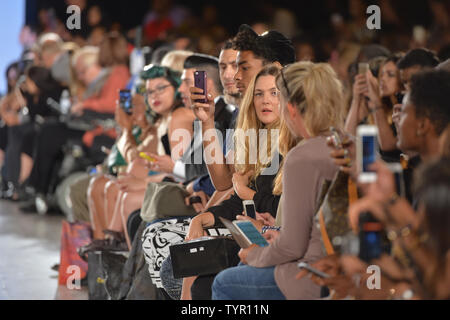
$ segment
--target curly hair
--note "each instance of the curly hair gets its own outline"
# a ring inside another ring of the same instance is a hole
[[[450,92],[450,73],[443,70],[433,70],[420,72],[414,75],[411,80],[410,100],[415,107],[416,115],[420,117],[425,117],[429,119],[434,126],[436,132],[439,136],[450,122],[450,112],[448,106],[448,92]]]
[[[272,30],[259,35],[248,25],[245,24],[240,26],[239,30],[233,41],[233,49],[240,51],[252,51],[255,56],[262,59],[266,62],[265,64],[278,61],[283,66],[295,62],[295,50],[292,44],[292,42],[279,32]]]

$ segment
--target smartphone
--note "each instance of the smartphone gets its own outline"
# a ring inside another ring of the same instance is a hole
[[[153,158],[148,155],[144,152],[140,152],[139,154],[139,158],[140,157],[148,161],[149,162],[154,162],[157,160]]]
[[[401,197],[405,197],[405,187],[403,175],[403,169],[401,163],[388,163],[387,165],[392,173],[393,173],[396,186],[396,193]]]
[[[245,215],[251,218],[256,219],[256,212],[255,205],[253,200],[244,200],[243,203],[244,211]]]
[[[119,93],[119,104],[122,109],[128,114],[131,115],[132,113],[132,98],[131,91],[129,90],[120,90]]]
[[[207,96],[207,90],[206,86],[207,80],[207,75],[206,71],[195,71],[194,74],[194,86],[197,88],[203,89],[203,95]],[[196,102],[203,103],[207,103],[207,99],[206,98],[204,99],[198,99],[194,101]]]
[[[369,169],[370,165],[376,161],[378,157],[378,142],[377,138],[378,132],[378,128],[373,125],[361,125],[357,127],[357,164],[359,173],[358,177],[358,181],[362,183],[371,183],[375,182],[377,177],[375,172]]]
[[[370,263],[374,259],[378,258],[384,253],[390,253],[390,245],[384,230],[384,226],[369,212],[362,212],[359,217],[359,258],[365,262]]]
[[[370,68],[369,63],[358,63],[358,74],[366,74],[366,73]]]
[[[256,228],[251,221],[233,221],[233,224],[238,228],[245,239],[252,244],[256,244],[259,246],[264,247],[269,245],[269,244],[266,240]]]
[[[301,269],[305,269],[309,271],[315,275],[320,277],[323,278],[328,278],[332,277],[328,274],[318,270],[314,268],[308,264],[304,262],[300,262],[297,266]]]

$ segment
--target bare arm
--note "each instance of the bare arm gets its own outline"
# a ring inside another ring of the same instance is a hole
[[[179,108],[172,113],[172,118],[170,122],[168,131],[169,137],[169,141],[172,152],[175,151],[175,154],[172,154],[172,159],[176,160],[180,158],[187,150],[190,146],[191,140],[194,134],[193,127],[193,123],[195,119],[195,116],[192,110],[185,108]]]
[[[216,190],[221,191],[227,190],[233,186],[232,178],[234,171],[234,165],[227,164],[219,138],[215,129],[214,117],[215,107],[213,99],[209,95],[207,104],[196,102],[193,106],[194,112],[198,119],[202,120],[203,145],[205,151],[204,155],[209,174]],[[203,99],[206,97],[198,93],[203,91],[202,90],[191,86],[191,100]],[[208,150],[213,150],[212,152],[208,152]]]

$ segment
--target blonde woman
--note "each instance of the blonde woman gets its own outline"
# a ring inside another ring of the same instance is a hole
[[[308,278],[296,280],[298,262],[303,261],[309,263],[320,259],[323,255],[319,231],[313,221],[321,186],[325,180],[332,180],[338,169],[333,163],[326,143],[329,127],[342,128],[344,119],[342,86],[331,66],[327,64],[316,64],[309,62],[299,62],[284,68],[277,78],[277,86],[281,93],[281,114],[291,132],[295,136],[303,140],[286,155],[283,168],[281,212],[282,216],[281,230],[268,233],[269,246],[261,247],[254,245],[246,249],[241,250],[239,254],[242,264],[236,267],[224,270],[216,276],[213,286],[213,299],[314,299],[320,297],[320,287],[316,285]]]
[[[235,163],[233,177],[233,183],[235,194],[217,206],[209,208],[207,212],[199,214],[191,221],[186,239],[194,239],[204,235],[204,229],[211,227],[220,222],[217,217],[222,217],[232,220],[242,217],[243,208],[242,200],[254,200],[257,212],[261,212],[273,219],[276,215],[281,193],[280,155],[285,154],[287,150],[296,145],[296,140],[290,133],[279,117],[279,92],[276,87],[275,79],[279,72],[279,67],[272,65],[268,65],[259,72],[251,82],[241,104],[235,134],[235,150],[244,150],[240,153],[234,152]],[[183,283],[183,290],[182,299],[191,299],[191,284],[194,299],[211,299],[211,287],[214,276],[199,277],[199,282],[189,279]],[[174,292],[175,286],[168,288],[165,283],[177,283],[172,279],[166,279],[162,276],[163,284],[166,290]],[[249,139],[244,140],[245,133],[254,130],[254,142]],[[263,223],[255,219],[251,220],[261,228]],[[277,135],[272,133],[279,133],[279,144],[277,139]],[[259,157],[260,150],[264,157]],[[193,96],[192,99],[202,98]],[[253,157],[255,161],[248,161]],[[266,128],[266,134],[262,134]]]
[[[280,128],[279,107],[279,92],[274,81],[279,72],[279,68],[273,65],[269,65],[261,70],[251,82],[241,104],[235,132],[234,172],[232,180],[235,193],[232,197],[217,206],[209,208],[208,212],[197,215],[191,222],[186,239],[190,240],[195,239],[204,235],[204,228],[212,227],[219,222],[219,217],[233,220],[243,212],[242,200],[254,200],[257,212],[269,212],[272,216],[276,216],[280,194],[273,194],[274,181],[279,170],[280,157],[274,133],[279,132]],[[280,141],[278,145],[288,145],[289,141]],[[250,134],[250,138],[246,138],[246,134]],[[260,153],[265,156],[259,157]],[[276,171],[271,170],[274,166]]]

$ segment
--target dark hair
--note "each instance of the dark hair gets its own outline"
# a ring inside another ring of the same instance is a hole
[[[102,42],[99,47],[99,53],[98,62],[101,67],[109,67],[122,64],[128,65],[128,59],[129,57],[128,52],[127,41],[124,36],[117,32],[111,32],[106,36]]]
[[[429,236],[430,243],[439,259],[438,267],[445,267],[445,256],[450,248],[450,216],[450,158],[443,158],[419,167],[415,174],[414,191],[415,199],[423,206],[425,213],[425,226]]]
[[[220,80],[219,71],[219,64],[218,66],[219,61],[216,57],[204,54],[195,53],[188,57],[187,57],[184,63],[184,69],[191,69],[202,70],[207,72],[207,76],[213,80],[215,86],[217,91],[222,95],[223,89],[222,84]]]
[[[409,68],[414,66],[429,67],[433,68],[439,64],[439,58],[435,54],[435,53],[427,49],[423,48],[419,48],[417,49],[413,49],[407,52],[403,58],[398,61],[397,66],[400,69],[404,69]]]
[[[240,51],[252,51],[255,56],[266,61],[266,63],[278,62],[284,66],[295,62],[295,50],[291,41],[278,31],[271,30],[259,36],[249,25],[244,24],[240,26],[239,30],[233,42],[233,49]]]
[[[174,87],[176,92],[181,84],[180,74],[177,72],[167,67],[160,66],[154,65],[147,65],[143,70],[140,75],[143,80],[146,80],[158,78],[164,78]]]
[[[18,62],[14,62],[7,67],[5,74],[7,82],[7,92],[10,93],[14,88],[10,86],[10,81],[13,80],[17,81],[18,80],[20,75],[19,64]],[[10,78],[10,73],[13,72],[13,74],[14,78]]]
[[[231,49],[233,49],[233,40],[231,39],[229,39],[225,41],[221,49],[221,51]]]
[[[37,66],[31,66],[26,70],[26,74],[36,85],[41,95],[45,95],[51,93],[52,93],[56,90],[60,89],[61,87],[57,81],[52,77],[49,69],[43,67]]]
[[[450,72],[442,70],[437,70],[434,69],[416,73],[411,79],[410,100],[415,107],[416,116],[429,118],[433,124],[438,135],[440,135],[449,123],[450,121],[450,109],[448,103],[448,94],[450,91]]]

